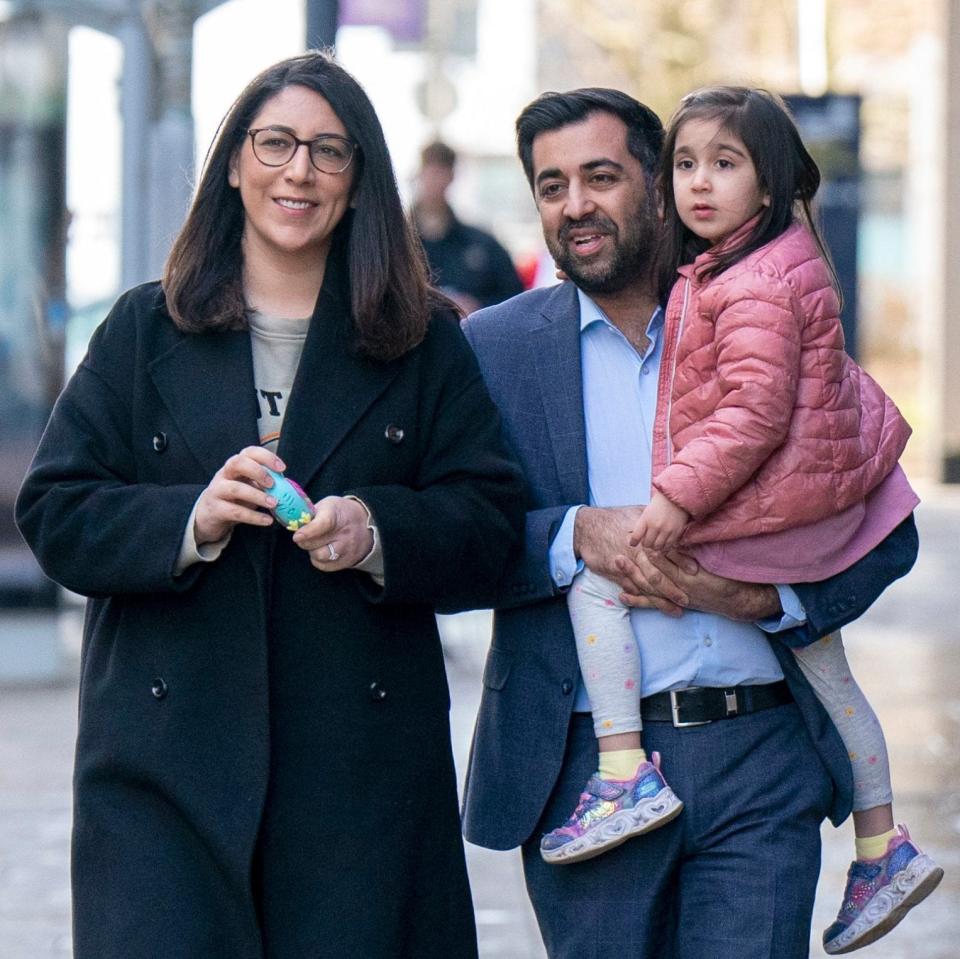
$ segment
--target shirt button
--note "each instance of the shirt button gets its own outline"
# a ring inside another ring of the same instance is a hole
[[[164,679],[158,677],[153,680],[151,684],[151,692],[155,699],[160,700],[166,697],[168,691],[168,687]]]
[[[390,424],[386,427],[384,435],[386,439],[393,444],[399,444],[404,438],[404,429],[394,424]]]
[[[373,702],[381,702],[387,697],[387,691],[376,681],[370,684],[369,689],[370,697]]]
[[[642,368],[642,374],[647,376],[650,372],[650,368],[651,369],[649,365],[644,365]]]
[[[568,578],[565,572],[559,570],[556,575],[556,580],[558,585],[562,585],[566,583]]]
[[[152,445],[154,450],[158,453],[162,453],[167,448],[168,442],[166,434],[161,431],[155,434],[152,439]]]
[[[706,637],[704,640],[704,646],[708,647],[712,646],[713,641],[711,637]]]

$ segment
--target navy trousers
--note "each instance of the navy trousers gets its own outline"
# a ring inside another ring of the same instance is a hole
[[[808,956],[811,917],[820,864],[820,824],[829,811],[833,784],[813,747],[796,705],[791,704],[695,727],[676,729],[669,723],[646,723],[643,734],[645,750],[662,752],[662,772],[686,806],[678,818],[648,835],[637,837],[591,861],[549,866],[539,857],[539,837],[568,818],[585,783],[597,766],[597,748],[589,714],[574,714],[561,776],[535,833],[522,848],[526,883],[550,959],[797,959]]]

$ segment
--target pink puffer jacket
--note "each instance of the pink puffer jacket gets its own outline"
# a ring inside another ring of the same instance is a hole
[[[831,516],[865,498],[894,468],[912,430],[876,382],[844,352],[838,300],[810,231],[796,223],[779,237],[705,284],[697,279],[698,268],[714,253],[709,251],[683,269],[667,305],[654,437],[654,486],[695,519],[684,534],[684,543],[715,542],[789,529]]]

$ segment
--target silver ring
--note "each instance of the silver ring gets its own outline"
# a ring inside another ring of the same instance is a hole
[[[332,562],[336,561],[340,558],[340,554],[337,552],[332,543],[329,543],[327,547],[329,555],[328,559]]]

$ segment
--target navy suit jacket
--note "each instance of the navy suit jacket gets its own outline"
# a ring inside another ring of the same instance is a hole
[[[550,578],[549,547],[569,507],[589,501],[580,355],[579,305],[575,285],[566,282],[554,287],[532,291],[472,315],[463,325],[492,396],[501,411],[506,438],[524,470],[527,483],[526,542],[508,567],[495,600],[494,636],[484,670],[482,696],[467,775],[464,802],[464,829],[468,841],[497,850],[515,847],[531,837],[556,782],[562,763],[579,671],[574,640],[564,597]],[[841,741],[786,645],[804,645],[859,617],[891,581],[910,570],[919,545],[912,516],[863,560],[828,581],[795,587],[809,617],[805,627],[777,637],[772,643],[815,744],[836,785],[830,818],[837,824],[849,814],[852,798],[852,772]]]

